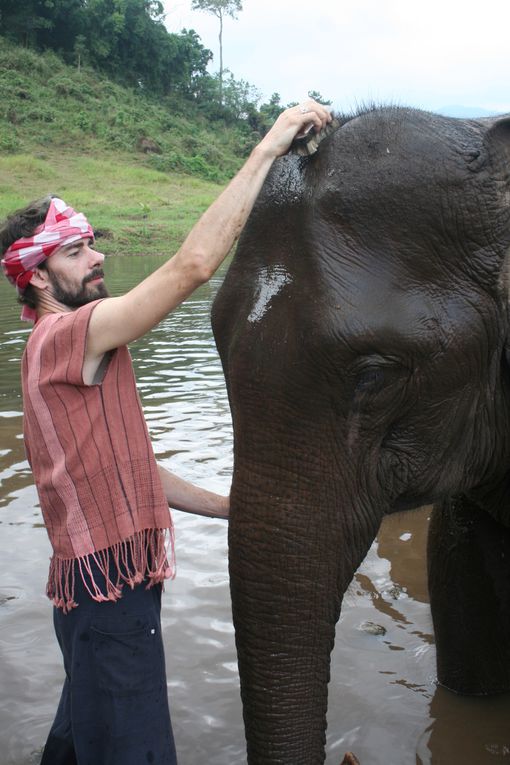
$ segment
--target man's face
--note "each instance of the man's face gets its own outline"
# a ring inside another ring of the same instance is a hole
[[[102,267],[104,255],[92,249],[90,240],[80,240],[74,243],[60,247],[47,261],[46,268],[52,294],[57,301],[70,308],[77,308],[99,298],[108,297],[109,294],[103,280],[104,274]]]

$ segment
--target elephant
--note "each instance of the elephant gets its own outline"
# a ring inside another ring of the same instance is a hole
[[[350,115],[336,115],[336,126],[309,157],[292,152],[276,161],[259,195],[213,305],[212,325],[226,380],[234,431],[234,461],[229,530],[229,573],[249,765],[314,765],[324,762],[330,655],[344,594],[386,515],[433,504],[427,555],[429,593],[437,651],[437,680],[444,687],[461,694],[491,694],[510,690],[510,404],[508,287],[510,275],[510,115],[480,119],[455,119],[404,106],[371,106]]]

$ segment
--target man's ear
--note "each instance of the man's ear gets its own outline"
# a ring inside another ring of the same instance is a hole
[[[39,289],[46,289],[49,283],[48,270],[39,268],[36,267],[33,271],[32,276],[29,283],[33,286]]]

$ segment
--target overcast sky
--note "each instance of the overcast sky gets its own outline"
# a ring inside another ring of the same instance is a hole
[[[228,17],[224,23],[223,61],[238,80],[246,80],[257,88],[265,101],[276,90],[284,103],[302,100],[310,89],[333,101],[334,108],[349,110],[366,101],[389,102],[434,110],[455,105],[481,108],[491,112],[510,112],[510,0],[347,0],[243,0],[243,10],[236,21]],[[164,0],[168,31],[179,32],[182,28],[195,29],[204,44],[214,55],[211,71],[219,70],[218,20],[211,14],[191,10],[191,0]]]

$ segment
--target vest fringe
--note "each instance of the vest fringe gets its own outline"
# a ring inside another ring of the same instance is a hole
[[[79,605],[75,600],[75,576],[77,570],[84,586],[91,598],[97,602],[116,601],[121,597],[124,582],[132,588],[148,579],[147,590],[157,583],[175,577],[174,528],[167,529],[146,529],[136,533],[132,537],[115,544],[108,548],[75,558],[65,559],[52,555],[46,592],[52,603],[66,613]],[[101,580],[96,582],[98,570]]]

